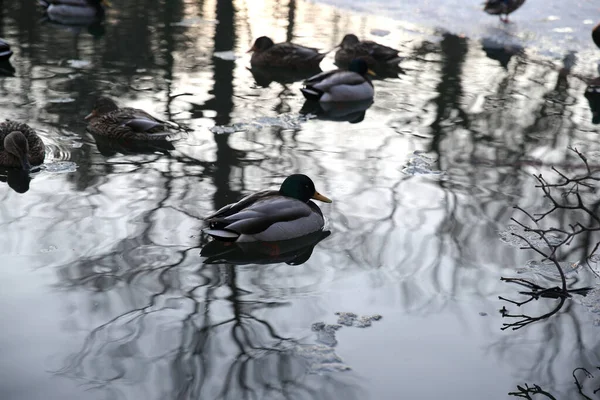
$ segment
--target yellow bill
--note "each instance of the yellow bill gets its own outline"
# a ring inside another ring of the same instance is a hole
[[[313,194],[312,199],[318,200],[327,203],[332,203],[332,200],[326,197],[315,191],[314,196]]]

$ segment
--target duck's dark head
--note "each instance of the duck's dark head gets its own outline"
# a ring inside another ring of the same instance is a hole
[[[97,6],[107,7],[107,8],[112,6],[111,2],[108,0],[89,0],[91,3]]]
[[[593,40],[596,45],[596,46],[600,48],[600,24],[599,24],[593,29],[592,34],[592,36]]]
[[[252,47],[248,52],[253,52],[253,51],[257,52],[264,51],[268,49],[274,45],[274,44],[273,40],[268,37],[264,36],[260,36],[262,37],[257,38],[254,43]]]
[[[301,174],[294,174],[287,177],[282,184],[279,191],[281,195],[294,198],[307,203],[310,199],[313,199],[328,203],[333,201],[317,192],[314,183],[308,176]]]
[[[356,58],[351,61],[348,67],[349,71],[357,73],[362,76],[366,76],[367,74],[375,76],[376,75],[373,71],[369,69],[367,62],[364,59],[360,58]]]
[[[357,36],[353,34],[346,34],[342,40],[341,44],[339,46],[342,48],[346,48],[351,47],[359,43],[360,42]]]
[[[28,158],[29,150],[29,145],[27,139],[23,133],[19,131],[13,131],[7,135],[4,139],[4,147],[5,151],[9,153],[18,158],[22,166],[22,170],[29,171],[31,168]]]
[[[87,120],[99,117],[113,111],[118,110],[117,104],[111,99],[107,97],[99,97],[96,101],[93,109],[90,114],[85,117],[85,120]]]

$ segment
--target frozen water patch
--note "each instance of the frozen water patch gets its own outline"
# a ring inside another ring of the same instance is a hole
[[[230,61],[234,61],[237,57],[233,51],[223,51],[221,52],[215,52],[214,51],[213,56],[224,60]]]
[[[438,160],[435,158],[427,155],[423,152],[416,151],[412,154],[415,156],[409,158],[405,166],[402,170],[403,173],[409,175],[443,175],[445,172],[434,169],[433,164]]]
[[[218,20],[209,20],[198,17],[193,17],[189,18],[185,18],[178,22],[172,23],[171,26],[191,27],[198,26],[204,24],[218,24]]]
[[[306,360],[309,366],[307,372],[310,374],[317,374],[319,375],[328,372],[342,372],[351,370],[351,367],[344,363],[340,356],[336,354],[333,348],[325,345],[317,344],[298,344],[293,350],[294,353]]]
[[[77,166],[74,162],[66,161],[58,161],[56,162],[51,162],[47,164],[44,164],[43,169],[48,172],[57,174],[66,173],[71,173],[77,171]]]
[[[377,29],[372,29],[370,32],[372,35],[382,37],[386,36],[390,34],[390,32],[389,30]]]
[[[56,104],[62,104],[75,102],[75,99],[70,97],[65,97],[63,98],[56,98],[48,100],[49,103]]]
[[[527,242],[521,238],[526,239],[531,245],[542,248],[543,247],[547,247],[547,243],[537,234],[533,232],[527,232],[519,225],[512,224],[507,226],[508,229],[498,232],[501,241],[514,247],[524,247],[528,246]],[[562,239],[556,235],[548,234],[546,237],[550,245],[559,245]]]
[[[600,287],[597,287],[588,292],[586,296],[581,298],[581,303],[586,307],[588,311],[596,315],[596,317],[594,320],[594,326],[600,326]]]
[[[308,121],[309,117],[296,114],[287,113],[279,115],[276,117],[259,117],[250,122],[244,122],[238,123],[228,126],[217,125],[210,128],[210,132],[217,134],[228,134],[238,132],[257,132],[267,127],[280,127],[284,129],[300,129],[302,123]]]
[[[335,335],[336,331],[340,329],[343,325],[336,324],[330,325],[323,322],[315,322],[311,327],[312,331],[317,332],[317,341],[323,344],[331,347],[335,347],[338,342]]]
[[[529,260],[525,267],[517,269],[517,273],[527,273],[529,272],[543,276],[550,279],[559,279],[560,275],[554,262],[547,260],[539,261],[541,260]],[[568,262],[559,262],[559,265],[566,277],[576,274],[583,268],[579,261],[575,262]]]
[[[358,316],[351,312],[337,312],[334,314],[338,316],[338,324],[348,326],[352,326],[362,328],[369,327],[372,325],[372,321],[377,321],[381,319],[381,315],[363,316]]]
[[[84,60],[68,60],[67,63],[70,67],[78,69],[86,68],[90,66],[91,65],[90,61]]]

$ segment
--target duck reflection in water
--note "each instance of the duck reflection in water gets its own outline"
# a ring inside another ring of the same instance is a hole
[[[305,80],[323,71],[318,66],[315,68],[304,70],[290,70],[271,67],[259,67],[253,66],[252,68],[248,68],[255,80],[256,84],[264,88],[269,87],[272,82],[279,83],[284,86],[296,82]]]
[[[175,148],[172,142],[168,140],[161,140],[145,141],[121,139],[112,139],[96,135],[92,135],[95,141],[99,153],[106,157],[114,156],[118,153],[123,154],[153,154],[158,153],[167,154]]]
[[[222,263],[239,265],[254,264],[266,264],[285,263],[289,265],[299,265],[304,263],[311,257],[314,247],[320,242],[329,236],[331,232],[327,230],[325,231],[318,231],[298,238],[280,241],[266,242],[249,242],[243,243],[226,242],[214,240],[205,245],[202,249],[200,255],[206,257],[205,264],[218,264]]]
[[[502,67],[506,70],[508,69],[508,65],[513,56],[518,55],[522,55],[524,52],[524,48],[516,44],[503,43],[492,38],[484,38],[481,42],[483,49],[487,57],[491,59],[499,62]]]
[[[105,13],[105,7],[109,7],[110,3],[106,0],[38,0],[39,4],[43,7],[45,20],[52,23],[63,26],[77,34],[81,31],[81,28],[86,27],[91,35],[97,37],[104,35],[105,31],[103,24]]]
[[[588,85],[585,90],[585,96],[588,101],[590,109],[592,113],[592,124],[600,124],[600,77],[597,77],[588,82]]]
[[[29,190],[30,184],[31,179],[28,171],[21,169],[11,168],[0,170],[0,181],[5,182],[9,185],[8,186],[18,193],[24,193]]]
[[[348,122],[353,124],[358,123],[363,121],[367,110],[373,103],[373,99],[369,99],[365,100],[352,102],[325,102],[323,103],[312,100],[307,100],[301,108],[300,113],[302,115],[312,114],[318,119],[322,120],[344,122]]]

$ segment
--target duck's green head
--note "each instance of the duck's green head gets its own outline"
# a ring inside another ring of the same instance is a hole
[[[117,104],[111,99],[107,97],[99,97],[96,101],[92,112],[85,117],[85,120],[87,120],[101,116],[113,111],[118,110]]]
[[[593,29],[592,34],[592,36],[593,40],[596,45],[596,46],[600,48],[600,24],[599,24]]]
[[[364,59],[360,58],[356,58],[351,61],[348,68],[349,71],[357,73],[362,76],[366,76],[366,74],[372,75],[376,75],[373,71],[369,69],[367,62]]]
[[[346,34],[342,40],[341,44],[339,46],[342,48],[348,48],[354,46],[360,42],[360,41],[356,35],[352,34]]]
[[[273,40],[268,37],[264,36],[260,36],[262,37],[257,38],[254,43],[252,47],[248,52],[249,52],[258,51],[256,52],[264,51],[268,49],[274,45],[274,44]]]
[[[287,177],[282,184],[279,191],[281,195],[294,198],[307,203],[310,199],[313,199],[328,203],[333,201],[317,192],[314,183],[308,176],[301,174],[294,174]]]

